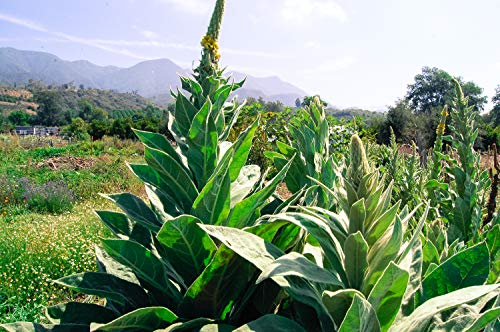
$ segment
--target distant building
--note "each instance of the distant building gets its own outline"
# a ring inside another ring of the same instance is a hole
[[[16,134],[19,135],[24,136],[28,135],[35,136],[58,136],[59,134],[59,127],[55,127],[33,126],[16,126],[15,129]]]

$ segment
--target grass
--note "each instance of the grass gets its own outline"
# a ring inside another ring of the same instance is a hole
[[[0,306],[0,323],[11,322],[22,320],[35,321],[44,321],[42,307],[77,298],[76,294],[56,285],[52,281],[67,275],[80,272],[96,270],[94,251],[94,245],[99,242],[99,238],[108,236],[97,217],[92,211],[96,209],[108,209],[114,205],[104,199],[76,203],[72,212],[59,215],[47,215],[35,213],[18,214],[14,217],[4,216],[0,217],[0,253],[0,297],[4,299]]]
[[[53,280],[75,273],[96,270],[94,247],[99,242],[99,238],[109,236],[93,211],[97,209],[117,209],[112,203],[97,194],[102,193],[132,192],[143,196],[143,187],[126,166],[126,162],[142,162],[142,148],[137,142],[108,139],[102,141],[63,145],[55,147],[34,145],[39,141],[19,143],[16,137],[0,137],[0,177],[4,184],[0,190],[1,197],[0,206],[0,323],[20,321],[47,322],[44,313],[44,307],[73,300],[89,300],[76,293],[53,283]],[[43,213],[29,204],[18,191],[24,181],[42,188],[49,188],[51,183],[62,183],[77,200],[58,214]],[[75,170],[72,164],[52,169],[47,165],[64,155],[63,160],[72,160],[89,161],[84,168]]]

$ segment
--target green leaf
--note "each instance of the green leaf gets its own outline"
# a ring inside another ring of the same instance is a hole
[[[484,284],[488,278],[489,270],[489,254],[487,246],[484,242],[462,251],[456,254],[444,262],[426,276],[422,282],[422,292],[418,299],[418,303],[423,303],[432,298],[449,293],[456,290],[470,286],[475,286]]]
[[[265,331],[272,327],[273,332],[305,332],[306,330],[301,326],[295,322],[287,318],[281,316],[269,314],[261,317],[234,330],[234,332]]]
[[[123,194],[118,194],[103,196],[108,198],[114,202],[126,213],[128,217],[140,224],[151,231],[156,232],[161,228],[162,223],[158,219],[155,213],[140,198],[132,194],[128,193],[121,193]]]
[[[93,295],[109,299],[123,306],[130,308],[144,307],[148,302],[148,296],[142,288],[136,284],[124,280],[110,274],[97,272],[87,272],[64,277],[55,281],[57,283],[70,288],[75,291],[90,295]]]
[[[230,181],[228,165],[232,158],[225,158],[217,171],[204,187],[194,202],[191,210],[191,214],[199,218],[203,223],[216,225],[224,222],[228,217],[230,210]]]
[[[201,222],[198,218],[188,215],[182,215],[164,224],[157,236],[158,240],[163,244],[165,253],[172,265],[176,267],[177,271],[182,277],[185,283],[189,285],[198,277],[209,263],[217,249],[212,240],[197,224]]]
[[[347,238],[344,244],[344,251],[345,257],[344,261],[346,274],[349,281],[350,288],[361,289],[368,265],[367,256],[369,248],[360,231],[358,231],[354,234],[350,234]]]
[[[332,268],[332,270],[339,274],[340,279],[345,285],[349,284],[345,271],[342,259],[344,255],[342,247],[333,234],[326,222],[321,218],[302,213],[286,213],[274,215],[270,217],[270,221],[276,222],[277,221],[285,221],[296,225],[306,230],[318,241],[325,254],[326,259]]]
[[[208,234],[216,238],[239,255],[251,263],[260,270],[263,271],[277,258],[284,254],[280,249],[256,235],[234,228],[220,226],[200,225]],[[288,278],[277,276],[272,278],[275,282],[286,290],[290,295],[295,300],[308,305],[315,309],[322,327],[326,330],[334,329],[334,324],[322,302],[320,296],[311,284],[305,279],[292,277]]]
[[[198,195],[198,191],[190,176],[183,167],[172,158],[164,152],[146,147],[145,150],[145,161],[160,174],[162,178],[159,188],[163,190],[172,197],[176,198],[179,205],[188,210]]]
[[[381,331],[387,331],[396,317],[400,309],[401,305],[407,286],[409,278],[409,273],[392,262],[391,262],[385,270],[373,288],[368,297],[368,300],[377,314],[378,319],[381,327]]]
[[[167,295],[171,298],[163,298],[169,303],[175,304],[183,297],[173,283],[168,279],[167,270],[165,266],[160,259],[155,256],[152,252],[136,242],[124,240],[102,240],[103,245],[107,253],[119,262],[132,269],[137,277],[163,294]]]
[[[227,313],[226,310],[231,309],[233,305],[248,289],[249,285],[248,281],[250,276],[256,273],[255,268],[250,264],[225,245],[220,245],[214,257],[210,263],[200,276],[196,279],[186,292],[184,298],[179,307],[183,317],[198,317],[203,316],[218,319],[223,319]],[[248,230],[262,237],[272,240],[276,233],[283,225],[283,223],[273,223],[256,226]],[[193,306],[197,308],[196,312],[192,311]],[[230,283],[231,287],[227,287]]]
[[[351,332],[355,331],[372,332],[379,332],[381,331],[379,323],[375,312],[370,303],[360,296],[355,293],[353,302],[346,315],[339,329],[339,332]]]
[[[175,322],[178,318],[173,312],[166,308],[160,307],[149,307],[147,308],[141,308],[122,316],[111,322],[104,325],[97,325],[92,324],[91,329],[93,331],[122,331],[131,332],[154,331],[154,330],[164,328]]]
[[[68,302],[68,303],[52,306],[47,308],[46,313],[52,322],[58,324],[76,324],[89,325],[92,323],[106,323],[116,318],[118,314],[102,306],[90,303]]]
[[[236,180],[231,183],[231,209],[235,205],[241,201],[252,191],[256,184],[259,180],[261,175],[260,167],[256,165],[248,165],[241,168],[240,174]]]
[[[493,292],[498,294],[500,285],[499,284],[475,286],[460,289],[447,294],[435,297],[418,306],[412,314],[397,321],[393,324],[389,330],[390,332],[409,331],[425,331],[426,328],[437,314],[454,308],[466,303],[474,301],[488,295]]]
[[[342,289],[334,292],[330,291],[324,291],[322,295],[322,300],[329,313],[333,318],[336,324],[340,326],[345,316],[351,305],[356,294],[361,297],[364,297],[362,293],[357,290],[353,289]]]
[[[179,165],[185,166],[182,160],[177,151],[173,148],[171,144],[166,137],[158,133],[156,133],[134,129],[133,130],[134,132],[141,141],[147,146],[151,148],[159,150],[164,152],[177,161]]]
[[[277,187],[282,181],[285,176],[288,169],[293,161],[293,158],[284,166],[272,180],[267,183],[265,187],[242,201],[236,204],[230,214],[227,225],[233,227],[241,228],[249,226],[252,221],[254,214],[259,212],[269,197],[275,192]]]
[[[213,106],[208,98],[203,106],[193,119],[189,132],[187,143],[189,144],[189,148],[187,152],[188,163],[195,176],[198,188],[203,187],[211,176],[217,165],[217,152],[218,138],[214,121],[210,114]]]
[[[187,137],[192,122],[194,118],[198,111],[194,105],[179,91],[176,97],[175,118],[174,125],[178,131],[178,133],[184,137]]]
[[[266,279],[278,276],[295,276],[307,279],[309,281],[330,285],[334,285],[344,287],[343,283],[333,274],[312,262],[302,255],[296,252],[292,252],[276,259],[273,263],[269,264],[265,270],[263,270],[256,283],[260,283]]]
[[[94,211],[99,217],[104,224],[118,237],[128,239],[132,233],[133,227],[133,223],[129,220],[125,214],[117,212],[109,211]]]
[[[352,205],[350,210],[349,217],[349,233],[353,234],[359,231],[364,233],[364,226],[366,215],[366,211],[364,197]]]
[[[367,232],[366,231],[367,237],[367,243],[372,246],[387,230],[390,226],[394,224],[396,216],[400,206],[400,200],[397,203],[385,212],[375,221]]]
[[[477,332],[484,331],[487,325],[495,321],[500,318],[500,307],[496,307],[488,310],[483,313],[476,319],[472,325],[467,328],[466,332]]]
[[[252,145],[253,138],[258,127],[259,121],[258,117],[250,126],[239,135],[237,139],[233,145],[233,150],[234,154],[230,166],[229,175],[232,182],[236,180],[240,174],[240,171],[247,161]]]

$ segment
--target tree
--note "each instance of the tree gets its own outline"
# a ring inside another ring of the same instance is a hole
[[[20,126],[25,126],[29,124],[32,120],[32,116],[26,112],[22,110],[18,110],[10,113],[7,118],[9,122],[13,125]]]
[[[84,120],[78,117],[72,120],[71,124],[70,124],[64,128],[63,127],[62,133],[77,140],[82,140],[86,141],[90,140],[90,136],[88,133],[88,127]]]
[[[494,127],[500,126],[500,86],[499,84],[496,88],[495,94],[492,98],[493,107],[489,114],[489,120],[490,124]]]
[[[407,101],[403,100],[396,101],[396,105],[389,107],[384,124],[380,131],[379,136],[379,141],[383,143],[389,143],[390,135],[390,128],[392,127],[395,135],[398,140],[403,140],[408,128],[411,126],[412,112]]]
[[[407,94],[405,98],[416,113],[429,115],[440,109],[446,104],[450,104],[454,96],[454,86],[452,82],[452,76],[445,71],[437,68],[424,67],[421,74],[416,75],[414,84],[408,85]],[[458,77],[458,80],[462,87],[465,96],[469,98],[469,105],[475,105],[475,111],[482,111],[487,100],[486,96],[482,96],[483,90],[473,82],[464,82],[462,78]]]
[[[39,124],[47,126],[58,126],[63,125],[66,123],[64,111],[62,105],[62,100],[59,94],[55,91],[40,91],[35,96],[35,100],[39,105],[36,121]]]

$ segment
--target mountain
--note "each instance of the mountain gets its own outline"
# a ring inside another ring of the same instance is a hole
[[[175,89],[179,83],[178,74],[186,75],[190,70],[183,69],[168,59],[162,59],[145,61],[128,68],[122,68],[114,66],[99,66],[85,60],[67,61],[49,53],[19,50],[12,48],[0,48],[0,84],[17,85],[27,83],[30,79],[42,81],[47,84],[59,85],[71,82],[76,86],[82,85],[86,87],[113,90],[120,92],[135,92],[158,103],[164,104],[171,100],[169,89]],[[290,106],[294,105],[296,98],[303,98],[307,93],[293,85],[282,80],[276,76],[259,78],[238,72],[228,73],[237,81],[247,78],[244,88],[237,91],[238,97],[261,97],[269,101],[280,101],[284,104]]]

